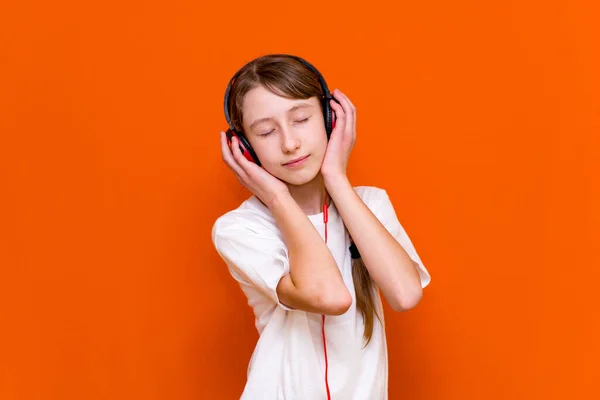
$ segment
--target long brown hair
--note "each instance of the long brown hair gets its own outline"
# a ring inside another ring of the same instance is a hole
[[[297,99],[306,99],[316,96],[320,98],[323,94],[318,78],[309,68],[295,58],[285,55],[267,55],[252,60],[241,69],[231,87],[228,107],[233,127],[238,132],[243,132],[242,119],[242,107],[244,96],[252,89],[260,85],[275,94],[283,97]],[[356,307],[363,317],[365,345],[370,342],[374,327],[374,317],[379,318],[376,308],[374,283],[361,258],[352,259],[352,272],[356,297]]]

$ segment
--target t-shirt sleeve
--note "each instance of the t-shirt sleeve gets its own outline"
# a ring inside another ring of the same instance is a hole
[[[422,288],[424,288],[430,283],[431,279],[430,275],[420,258],[413,244],[404,228],[399,221],[394,208],[386,191],[378,188],[376,198],[374,201],[375,205],[373,211],[376,216],[388,231],[399,243],[404,249],[412,260],[417,263],[417,268],[421,281]]]
[[[216,220],[212,230],[212,240],[217,251],[226,264],[232,277],[241,285],[249,285],[263,294],[285,310],[293,310],[280,302],[276,289],[280,279],[290,272],[287,247],[284,242],[275,232],[259,224],[236,218],[231,218],[226,215]]]

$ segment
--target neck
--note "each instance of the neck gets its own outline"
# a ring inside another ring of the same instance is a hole
[[[325,199],[326,191],[323,176],[319,173],[312,181],[300,186],[292,185],[288,184],[288,188],[291,196],[305,213],[305,214],[310,215],[318,214],[323,211],[323,206]],[[330,204],[330,200],[328,200],[328,204]]]

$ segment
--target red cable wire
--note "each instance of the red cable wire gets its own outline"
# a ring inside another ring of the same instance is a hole
[[[327,395],[327,400],[331,400],[331,397],[328,382],[328,362],[326,342],[325,327],[325,315],[322,315],[322,331],[324,351],[325,361],[325,380]],[[323,208],[323,218],[325,229],[325,243],[327,243],[327,233],[328,211],[327,198],[327,194],[326,194],[324,203]]]
[[[322,327],[323,341],[325,360],[325,380],[327,395],[327,399],[329,400],[331,399],[329,387],[328,382],[328,362],[326,345],[325,330],[325,315],[322,315]]]

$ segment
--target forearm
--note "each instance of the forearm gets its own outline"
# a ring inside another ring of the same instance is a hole
[[[394,310],[400,311],[412,308],[420,300],[422,293],[419,275],[415,264],[402,247],[380,222],[358,195],[346,177],[326,180],[327,189],[359,251],[362,259],[370,275]]]
[[[283,236],[287,247],[290,266],[289,279],[283,281],[283,285],[288,285],[287,289],[294,290],[296,295],[306,301],[312,302],[317,307],[334,303],[339,303],[340,298],[344,299],[349,295],[336,262],[332,254],[317,230],[292,197],[287,195],[279,197],[272,202],[269,207]]]

